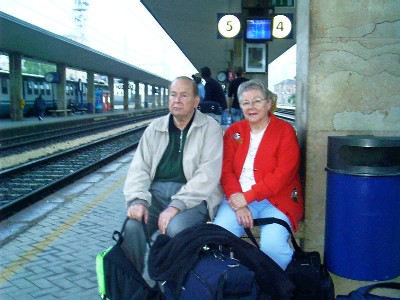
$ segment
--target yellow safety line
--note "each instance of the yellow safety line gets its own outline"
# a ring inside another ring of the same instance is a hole
[[[91,210],[103,201],[116,189],[124,182],[125,176],[112,185],[108,191],[102,194],[84,207],[79,212],[59,226],[56,230],[44,237],[42,241],[36,244],[29,250],[22,254],[19,258],[14,261],[0,273],[0,285],[4,285],[4,282],[8,280],[29,262],[33,261],[34,259],[55,240],[63,234],[73,226],[84,216]]]

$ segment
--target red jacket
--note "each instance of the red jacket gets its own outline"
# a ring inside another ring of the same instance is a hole
[[[270,114],[271,119],[269,124],[260,143],[254,162],[254,176],[256,184],[252,186],[251,190],[243,193],[247,203],[267,199],[288,217],[295,232],[298,227],[298,222],[303,218],[304,204],[299,173],[300,157],[300,152],[295,131],[292,125]],[[247,120],[233,123],[227,130],[224,135],[224,150],[221,183],[222,187],[227,199],[233,194],[239,192],[243,192],[240,185],[239,180],[249,147],[250,141],[250,126]],[[293,196],[297,189],[297,199]]]

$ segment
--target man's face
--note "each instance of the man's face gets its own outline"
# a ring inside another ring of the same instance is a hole
[[[169,100],[169,109],[172,115],[178,118],[191,118],[195,108],[197,108],[200,100],[198,96],[194,96],[193,85],[192,80],[188,79],[181,78],[176,80],[172,83],[170,87]]]

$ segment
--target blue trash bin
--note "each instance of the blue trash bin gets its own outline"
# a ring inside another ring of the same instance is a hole
[[[101,89],[97,89],[95,92],[95,112],[98,113],[102,113],[103,111],[103,91]]]
[[[329,271],[335,274],[349,279],[370,281],[377,280],[388,280],[400,276],[400,137],[350,136],[333,136],[328,138],[327,191],[326,200],[325,247],[324,257],[326,266]]]

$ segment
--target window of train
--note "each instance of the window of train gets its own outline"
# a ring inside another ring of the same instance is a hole
[[[34,82],[34,95],[38,95],[39,91],[38,88],[39,90],[38,84],[37,86],[36,82]]]
[[[33,82],[29,81],[27,83],[27,91],[28,95],[32,95],[33,91]]]
[[[67,85],[66,88],[66,95],[68,96],[73,95],[71,93],[72,87],[69,85]]]
[[[2,78],[1,81],[1,88],[2,94],[8,94],[8,93],[7,79],[6,78]]]
[[[46,95],[50,95],[51,94],[50,89],[51,88],[49,83],[45,83],[45,93]]]

